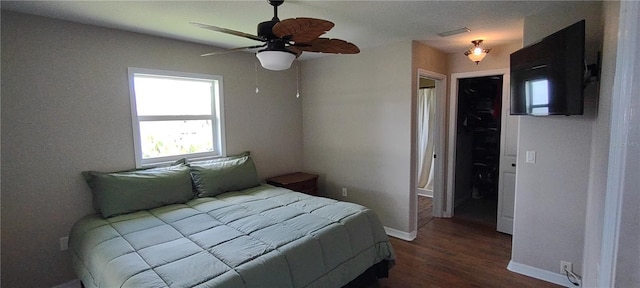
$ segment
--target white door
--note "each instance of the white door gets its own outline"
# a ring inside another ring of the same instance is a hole
[[[505,74],[503,80],[503,95],[502,104],[500,158],[498,190],[497,228],[497,230],[504,233],[513,234],[513,221],[514,213],[516,168],[517,148],[517,140],[519,117],[509,115],[510,100],[509,97],[509,74]]]

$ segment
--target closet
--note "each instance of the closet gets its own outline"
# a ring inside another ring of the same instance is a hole
[[[456,137],[455,189],[454,216],[471,217],[483,222],[490,222],[495,225],[498,194],[499,159],[500,145],[500,131],[502,87],[502,76],[488,76],[483,77],[459,79]]]

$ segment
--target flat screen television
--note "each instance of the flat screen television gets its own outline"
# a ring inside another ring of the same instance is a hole
[[[532,115],[536,116],[557,115],[582,115],[584,111],[585,39],[585,19],[550,35],[535,43],[518,50],[510,55],[511,82],[510,115]]]

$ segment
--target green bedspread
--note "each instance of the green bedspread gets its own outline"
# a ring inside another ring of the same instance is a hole
[[[390,243],[376,215],[370,210],[360,205],[312,196],[268,185],[267,184],[237,192],[230,192],[210,198],[197,198],[184,204],[175,204],[105,219],[97,215],[86,216],[75,224],[70,235],[70,248],[76,273],[87,288],[94,287],[340,287],[352,280],[371,266],[383,260],[393,260],[395,256]]]

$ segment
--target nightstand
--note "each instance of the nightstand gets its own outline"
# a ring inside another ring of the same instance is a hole
[[[317,196],[317,183],[318,175],[300,172],[293,173],[267,178],[266,181],[269,184],[276,186],[281,187],[311,195]]]

